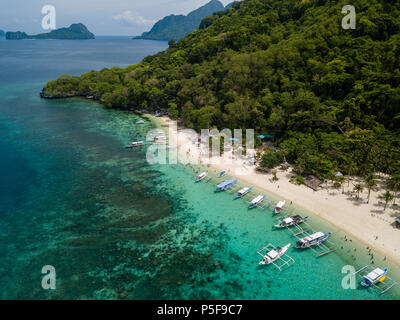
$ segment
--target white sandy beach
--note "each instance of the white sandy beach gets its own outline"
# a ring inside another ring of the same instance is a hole
[[[400,215],[398,208],[389,204],[384,212],[383,209],[384,204],[380,196],[383,192],[382,188],[378,191],[371,191],[370,202],[366,204],[368,190],[364,190],[358,201],[351,192],[356,181],[350,181],[350,187],[347,186],[347,180],[344,184],[344,195],[341,188],[337,189],[325,184],[321,190],[315,191],[304,185],[295,185],[289,182],[289,178],[293,175],[290,167],[287,171],[277,170],[278,181],[272,181],[272,174],[264,174],[255,171],[256,167],[248,164],[243,160],[220,161],[214,164],[208,164],[208,166],[220,171],[224,170],[241,180],[257,188],[274,194],[288,202],[293,201],[294,205],[301,207],[327,221],[351,236],[356,238],[388,258],[392,262],[400,267],[400,230],[392,226],[396,215]],[[199,149],[187,133],[179,130],[178,134],[169,132],[169,142],[177,145],[181,157],[188,157],[193,162],[197,162],[207,166],[207,160],[200,153]],[[171,119],[167,117],[160,117],[165,129]],[[236,175],[238,169],[245,169],[245,174]]]

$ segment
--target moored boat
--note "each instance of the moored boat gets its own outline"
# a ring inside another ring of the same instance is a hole
[[[203,172],[199,174],[196,179],[196,182],[198,182],[202,180],[207,176],[207,172]]]
[[[367,287],[374,285],[380,282],[382,282],[386,279],[386,275],[388,271],[388,268],[380,269],[382,268],[376,268],[370,272],[362,278],[361,285]]]
[[[238,191],[236,196],[235,199],[241,198],[250,192],[253,188],[254,187],[246,187],[242,189],[241,189]]]
[[[230,188],[237,183],[238,180],[236,179],[234,180],[227,180],[217,185],[217,191],[222,191],[226,190]]]
[[[249,208],[253,208],[259,205],[266,197],[266,195],[259,195],[250,202]]]
[[[388,276],[388,268],[383,268],[375,267],[377,268],[367,265],[359,269],[353,274],[361,276],[361,285],[365,287],[373,287],[381,292],[379,293],[383,294],[388,291],[392,288],[397,285],[397,282],[392,279]]]
[[[276,214],[279,214],[282,210],[286,203],[286,201],[284,200],[280,201],[279,201],[276,206],[274,210],[275,215]]]
[[[140,120],[135,123],[137,124],[142,124],[146,123],[142,120]]]
[[[304,218],[299,215],[294,215],[296,216],[288,217],[278,221],[278,224],[274,225],[275,228],[281,228],[290,227],[304,222],[309,218],[308,216],[304,217]]]
[[[143,141],[135,141],[137,142],[132,142],[128,145],[125,146],[125,148],[131,148],[145,145],[145,142]]]
[[[315,233],[300,239],[296,242],[296,248],[302,248],[300,249],[308,248],[319,245],[324,242],[331,236],[331,232],[327,233],[319,232]]]
[[[139,146],[143,146],[145,144],[144,141],[135,141],[137,142],[133,142],[130,144],[134,147]]]
[[[259,262],[259,265],[267,265],[272,263],[279,259],[284,255],[291,245],[290,243],[289,243],[282,248],[278,247],[275,249],[269,251],[263,256],[263,260]]]

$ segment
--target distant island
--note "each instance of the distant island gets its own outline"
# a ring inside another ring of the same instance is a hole
[[[183,15],[170,15],[158,21],[149,32],[145,32],[140,36],[135,37],[132,39],[161,40],[167,41],[170,40],[178,40],[184,37],[189,33],[198,28],[202,20],[202,19],[219,11],[223,11],[227,8],[232,6],[229,3],[226,8],[219,0],[212,0],[200,8],[199,8],[189,13],[187,16]]]
[[[89,31],[86,26],[81,23],[73,24],[68,28],[62,28],[54,30],[50,32],[36,35],[29,35],[24,32],[19,31],[15,32],[6,32],[6,39],[9,40],[37,39],[49,39],[72,40],[80,40],[93,39],[95,38],[94,34]]]
[[[5,36],[5,32],[4,31],[0,29],[0,37],[4,37]]]

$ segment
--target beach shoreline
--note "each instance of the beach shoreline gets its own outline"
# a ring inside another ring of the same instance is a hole
[[[389,208],[385,211],[379,210],[381,205],[378,192],[372,191],[369,204],[363,203],[350,197],[348,193],[343,194],[341,190],[328,187],[315,192],[304,185],[295,185],[289,182],[290,170],[276,170],[278,181],[272,181],[272,173],[263,173],[257,172],[255,166],[248,166],[246,174],[236,176],[240,181],[272,195],[308,212],[342,231],[375,251],[385,258],[400,271],[400,248],[395,247],[400,243],[400,230],[393,227],[389,222],[394,219],[395,209]],[[198,161],[197,165],[212,168],[214,172],[225,170],[230,176],[235,176],[234,172],[244,166],[242,162],[234,161],[205,164],[200,159],[202,155],[196,154],[197,147],[188,145],[189,135],[179,130],[177,134],[166,129],[170,120],[167,116],[157,117],[146,115],[157,127],[165,131],[169,140],[178,147],[179,156],[191,158],[192,162]]]

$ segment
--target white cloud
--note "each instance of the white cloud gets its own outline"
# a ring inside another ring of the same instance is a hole
[[[127,10],[121,13],[122,14],[112,16],[113,19],[120,22],[122,25],[129,26],[145,26],[152,25],[157,21],[146,19],[139,15],[134,13],[130,10]]]

